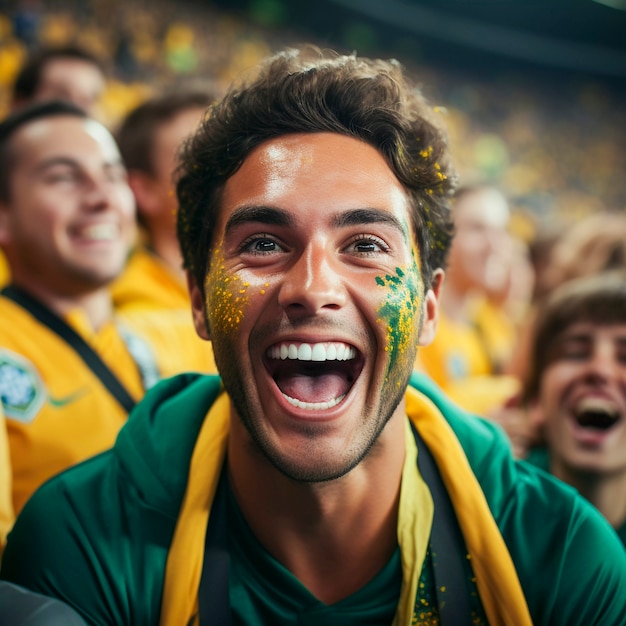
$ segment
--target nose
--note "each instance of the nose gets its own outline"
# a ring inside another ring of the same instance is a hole
[[[106,177],[94,176],[89,179],[85,185],[84,194],[84,205],[91,211],[101,211],[112,205],[114,193],[114,186]]]
[[[625,369],[615,353],[614,346],[609,342],[600,342],[595,345],[591,358],[588,362],[587,374],[589,378],[596,380],[610,380],[624,374]]]
[[[279,293],[279,303],[283,309],[289,313],[315,314],[325,309],[330,310],[339,309],[345,305],[347,296],[343,279],[340,270],[340,261],[330,252],[326,248],[321,241],[310,245],[296,258],[294,262],[286,272]]]

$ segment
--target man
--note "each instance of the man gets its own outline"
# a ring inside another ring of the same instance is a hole
[[[122,271],[135,233],[135,201],[126,179],[126,171],[113,137],[103,126],[69,103],[49,102],[19,110],[0,124],[0,244],[11,269],[12,283],[0,293],[0,397],[7,422],[13,469],[13,504],[17,514],[37,486],[57,472],[111,446],[132,407],[158,378],[187,370],[212,371],[210,350],[199,350],[180,320],[168,317],[140,319],[114,317],[108,284]]]
[[[508,231],[510,211],[507,201],[501,192],[492,186],[478,184],[460,188],[455,195],[453,206],[455,237],[451,247],[445,281],[440,298],[439,330],[433,342],[418,354],[418,365],[438,383],[446,393],[466,409],[482,415],[488,414],[519,390],[519,380],[502,374],[513,349],[515,339],[515,325],[504,307],[495,301],[493,294],[500,296],[509,288],[510,274],[521,275],[524,270],[521,260],[513,256],[515,241]]]
[[[173,185],[173,174],[177,150],[184,140],[194,131],[213,99],[208,93],[183,91],[155,98],[140,105],[126,116],[117,133],[118,144],[128,171],[129,183],[136,198],[139,222],[143,232],[143,243],[133,251],[126,269],[112,285],[114,304],[118,310],[153,309],[183,309],[189,313],[189,298],[176,231],[177,203]]]
[[[602,512],[626,545],[626,274],[621,270],[567,281],[551,295],[539,309],[532,338],[529,374],[523,393],[535,423],[544,433],[546,448],[532,450],[528,459],[574,487]]]
[[[418,345],[433,339],[443,264],[451,233],[448,200],[452,179],[445,140],[432,109],[403,77],[398,63],[287,50],[270,60],[255,80],[236,87],[216,106],[186,148],[177,189],[180,207],[178,229],[188,274],[194,319],[199,335],[212,340],[221,378],[184,375],[165,381],[147,394],[109,452],[59,476],[41,489],[25,508],[8,540],[1,577],[50,595],[62,597],[93,624],[491,624],[621,624],[626,606],[626,555],[608,523],[582,498],[542,473],[514,462],[499,428],[460,412],[412,369]]]
[[[85,49],[77,46],[67,46],[43,48],[32,55],[19,71],[14,82],[11,103],[11,109],[16,110],[34,102],[61,100],[70,102],[81,108],[92,117],[99,117],[98,106],[106,85],[106,78],[103,64],[97,57]],[[10,271],[3,255],[0,251],[0,285],[6,285],[10,280]]]
[[[14,110],[36,101],[62,100],[70,102],[83,109],[90,116],[98,117],[98,105],[106,84],[106,78],[104,68],[100,60],[90,52],[80,47],[71,45],[67,46],[44,48],[32,55],[18,73],[13,87],[12,106]]]

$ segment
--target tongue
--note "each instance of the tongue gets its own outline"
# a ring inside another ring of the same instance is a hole
[[[311,403],[330,401],[348,392],[349,386],[345,376],[337,373],[328,373],[320,375],[312,376],[298,374],[294,374],[277,377],[276,382],[281,391],[292,398]]]

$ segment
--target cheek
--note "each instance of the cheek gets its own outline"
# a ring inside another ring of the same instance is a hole
[[[553,409],[557,405],[564,389],[571,380],[574,374],[571,367],[564,364],[554,364],[547,367],[541,379],[540,395],[541,405],[546,409]]]
[[[394,273],[376,277],[376,281],[379,291],[384,290],[382,303],[378,310],[378,323],[382,325],[385,330],[384,350],[390,354],[390,369],[398,359],[408,358],[412,359],[419,332],[421,309],[422,279],[417,265],[414,261],[411,266],[396,268]]]
[[[228,272],[222,257],[221,248],[217,248],[213,254],[205,283],[206,310],[208,315],[211,332],[215,334],[232,334],[238,329],[244,318],[244,312],[248,305],[249,295],[249,284],[241,279],[236,273]]]

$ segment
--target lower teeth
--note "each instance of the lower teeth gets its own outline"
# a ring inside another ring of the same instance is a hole
[[[345,397],[346,393],[332,400],[324,402],[318,402],[314,403],[306,402],[293,398],[283,393],[283,395],[290,404],[298,408],[309,410],[326,410],[335,406],[341,402]]]

